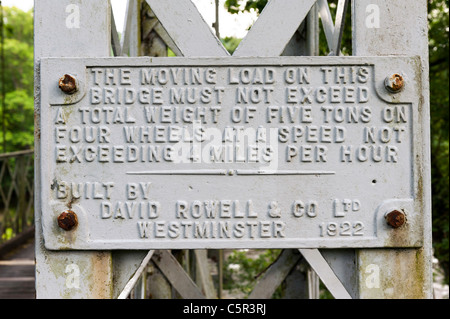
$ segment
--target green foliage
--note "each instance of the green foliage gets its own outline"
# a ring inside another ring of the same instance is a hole
[[[176,57],[176,55],[169,47],[168,50],[168,57]]]
[[[230,54],[233,54],[235,50],[238,46],[241,41],[241,39],[239,39],[232,37],[224,37],[226,38],[222,38],[221,41],[224,46]]]
[[[8,146],[12,146],[15,147],[10,150],[21,150],[29,148],[34,144],[34,101],[33,96],[29,94],[24,90],[15,90],[17,91],[12,91],[6,94],[5,100],[7,117],[7,125],[6,140]]]
[[[4,48],[5,52],[5,88],[8,93],[15,90],[25,90],[28,94],[32,95],[33,91],[33,47],[24,42],[19,41],[15,39],[5,39],[5,44]]]
[[[33,148],[34,134],[34,101],[33,94],[34,90],[33,49],[33,18],[32,11],[24,12],[19,9],[15,8],[4,7],[4,28],[3,32],[4,36],[4,70],[3,81],[0,82],[1,87],[5,94],[4,98],[5,124],[6,137],[0,131],[0,152],[8,152]],[[6,139],[6,149],[3,147]],[[3,121],[1,121],[0,125],[3,125]]]
[[[237,290],[244,294],[245,298],[247,298],[253,290],[258,280],[277,259],[283,250],[278,249],[272,249],[268,250],[253,250],[250,255],[248,250],[234,250],[228,258],[226,259],[224,267],[224,289],[232,291]],[[275,291],[271,299],[283,299],[285,292],[285,283],[284,281]],[[334,298],[325,286],[320,281],[320,299],[334,299]]]
[[[30,46],[33,46],[34,41],[34,37],[33,16],[32,11],[25,12],[15,7],[10,8],[8,7],[4,7],[5,29],[4,31],[5,35],[5,39],[14,39],[20,42],[24,42]]]
[[[226,0],[225,2],[225,6],[230,13],[235,14],[236,14],[243,11],[249,11],[253,9],[257,11],[256,12],[260,13],[263,9],[267,3],[268,0]]]
[[[259,276],[274,262],[281,252],[281,250],[274,249],[270,250],[256,251],[258,252],[257,256],[248,256],[248,251],[244,250],[236,250],[226,259],[224,273],[224,288],[229,290],[236,289],[248,296],[253,289]],[[281,294],[280,287],[274,294],[273,298],[280,298]]]
[[[9,240],[14,237],[13,229],[9,227],[7,228],[6,228],[4,233],[2,234],[0,240],[1,238],[0,242],[2,241],[6,242],[5,241]]]
[[[430,68],[430,96],[431,118],[431,158],[432,182],[433,236],[433,246],[435,254],[441,265],[444,271],[445,282],[449,283],[449,0],[431,0],[428,4]]]

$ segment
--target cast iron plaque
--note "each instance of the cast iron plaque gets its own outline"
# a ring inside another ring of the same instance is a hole
[[[423,225],[420,178],[424,143],[421,136],[423,116],[421,112],[420,59],[404,57],[278,57],[274,58],[133,58],[43,59],[41,63],[41,174],[40,185],[45,246],[49,249],[137,249],[284,248],[402,247],[422,246]],[[58,88],[58,81],[65,73],[77,79],[77,92],[67,95]],[[61,213],[70,211],[76,214],[78,225],[69,231],[59,228],[57,220]],[[399,73],[404,79],[403,88],[394,94],[385,88],[385,78]],[[406,218],[405,223],[396,229],[386,223],[386,215],[395,210]]]

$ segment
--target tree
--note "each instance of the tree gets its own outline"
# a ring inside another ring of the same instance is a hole
[[[242,39],[238,39],[234,37],[226,37],[221,39],[222,43],[229,53],[232,54],[240,43]]]
[[[226,0],[225,2],[225,6],[230,13],[235,14],[236,14],[243,11],[249,11],[253,9],[257,11],[256,12],[260,13],[263,9],[267,3],[268,0]]]
[[[4,67],[1,71],[4,72],[3,77],[4,81],[0,82],[4,95],[5,127],[6,135],[0,134],[0,149],[2,153],[7,152],[29,149],[33,147],[34,135],[34,117],[33,113],[34,105],[33,93],[34,89],[33,62],[33,18],[32,11],[26,12],[16,8],[4,7],[3,33]],[[3,147],[6,143],[6,149]]]
[[[428,8],[429,31],[430,87],[431,121],[431,149],[432,189],[433,227],[433,245],[436,256],[441,264],[445,274],[445,279],[448,284],[449,278],[449,166],[449,48],[449,0],[430,0]]]

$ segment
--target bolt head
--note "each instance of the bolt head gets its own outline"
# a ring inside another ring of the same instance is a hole
[[[388,91],[392,93],[397,93],[401,91],[403,89],[404,85],[404,80],[403,76],[397,73],[387,77],[385,80],[385,86]]]
[[[78,84],[76,79],[74,76],[67,74],[66,74],[60,78],[59,81],[59,87],[64,93],[69,94],[67,95],[74,94],[78,89]]]
[[[69,231],[73,229],[78,225],[78,221],[77,216],[73,211],[69,210],[65,211],[60,214],[57,220],[58,222],[58,226],[62,229],[66,231]]]
[[[385,216],[385,217],[388,224],[389,225],[394,228],[398,228],[405,224],[406,220],[406,216],[405,216],[404,212],[403,212],[399,210],[394,210],[390,212]]]

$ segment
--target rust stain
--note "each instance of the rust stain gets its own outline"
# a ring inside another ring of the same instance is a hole
[[[92,266],[90,274],[89,273],[90,298],[99,299],[111,299],[113,291],[112,279],[112,258],[110,252],[97,252],[91,255],[91,266]]]
[[[72,209],[73,204],[75,204],[78,200],[78,199],[73,197],[73,195],[72,195],[68,203],[67,202],[67,207],[70,209]]]
[[[390,91],[396,93],[394,92],[398,92],[403,88],[404,84],[404,81],[403,76],[397,73],[395,73],[386,79],[386,88]]]
[[[36,108],[35,107],[34,114],[34,124],[35,128],[34,133],[37,140],[40,140],[41,136],[40,126],[40,114],[38,109]]]
[[[77,216],[73,211],[69,210],[67,210],[60,214],[58,218],[58,226],[64,230],[69,231],[73,229],[78,225],[78,221]]]
[[[59,87],[64,93],[68,94],[72,94],[76,92],[78,90],[77,83],[76,79],[72,75],[66,74],[64,76],[59,79]]]
[[[404,213],[398,210],[394,210],[392,211],[385,216],[386,220],[389,225],[394,228],[398,228],[405,224],[406,220],[406,217]]]

